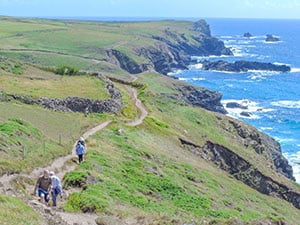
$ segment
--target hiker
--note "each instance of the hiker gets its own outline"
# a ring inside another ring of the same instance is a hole
[[[42,199],[44,199],[44,203],[48,203],[49,199],[48,197],[51,186],[51,178],[49,176],[49,172],[48,170],[44,170],[43,175],[39,177],[34,188],[33,194],[34,196],[36,195],[36,191],[38,191],[39,201],[43,202],[42,201]]]
[[[83,155],[85,154],[86,148],[85,142],[83,138],[84,137],[79,137],[81,138],[77,141],[76,148],[76,153],[78,156],[79,165],[83,160]]]
[[[62,194],[62,185],[60,180],[55,174],[52,170],[49,174],[52,181],[51,184],[51,190],[52,202],[52,206],[55,207],[57,206],[57,201],[56,203],[57,196]]]

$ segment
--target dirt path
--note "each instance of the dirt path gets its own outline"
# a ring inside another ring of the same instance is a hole
[[[143,121],[148,114],[148,113],[146,109],[142,103],[140,99],[138,99],[137,94],[137,93],[136,89],[132,88],[133,87],[126,86],[126,89],[130,95],[134,98],[135,102],[135,106],[138,108],[136,109],[140,112],[137,112],[137,117],[132,121],[126,123],[126,125],[132,126],[136,126],[142,124]]]
[[[55,171],[57,176],[62,179],[66,173],[71,171],[75,169],[77,165],[76,163],[72,162],[72,159],[76,158],[75,149],[75,142],[71,154],[63,157],[58,158],[52,162],[51,166],[42,167],[34,169],[30,174],[21,174],[5,175],[0,178],[0,194],[5,194],[11,196],[17,196],[23,198],[25,198],[27,203],[37,211],[39,212],[42,217],[45,221],[45,224],[52,225],[74,225],[72,224],[84,225],[95,224],[95,218],[98,216],[93,214],[89,215],[81,213],[72,214],[72,213],[61,212],[56,210],[53,210],[41,204],[37,201],[33,199],[33,200],[24,195],[20,196],[12,187],[11,181],[18,177],[24,177],[29,178],[35,180],[42,174],[44,170],[48,170]],[[137,96],[137,92],[133,87],[126,86],[127,91],[131,95],[135,102],[136,108],[140,111],[140,115],[132,121],[125,123],[129,126],[136,126],[142,123],[144,119],[148,113],[147,111]],[[89,130],[85,132],[82,136],[85,139],[103,129],[107,127],[112,121],[108,120]],[[26,189],[29,194],[33,191],[33,186],[27,184]]]

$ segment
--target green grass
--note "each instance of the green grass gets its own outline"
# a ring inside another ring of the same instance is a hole
[[[28,225],[36,225],[41,224],[41,220],[39,217],[38,213],[36,212],[20,200],[16,198],[10,197],[4,195],[0,195],[0,224],[5,225],[17,224]]]
[[[67,21],[37,20],[27,19],[18,19],[6,17],[0,17],[0,29],[6,31],[0,34],[0,50],[1,54],[8,57],[22,60],[33,64],[51,66],[68,65],[77,67],[79,69],[93,71],[101,71],[120,78],[127,74],[111,62],[107,62],[107,55],[106,50],[111,49],[115,49],[124,53],[133,60],[140,64],[150,62],[147,58],[136,54],[137,49],[152,47],[156,46],[157,40],[153,39],[153,36],[159,36],[170,39],[166,33],[166,29],[177,34],[180,40],[182,34],[191,32],[192,22],[184,21],[167,21],[114,23]],[[187,35],[185,41],[193,44],[193,38]],[[175,39],[170,40],[175,43]],[[39,52],[37,51],[48,51],[46,52]],[[93,58],[93,61],[87,58]]]
[[[2,66],[5,70],[0,71],[0,90],[1,90],[7,93],[22,95],[29,95],[35,97],[65,98],[72,96],[76,96],[85,98],[98,99],[104,99],[110,97],[106,89],[106,83],[99,79],[95,77],[89,76],[76,76],[56,75],[52,73],[40,70],[36,68],[26,65],[14,64],[6,59],[6,63],[2,61]],[[11,70],[12,73],[9,73],[9,67],[12,67]]]
[[[204,219],[210,221],[217,221],[218,225],[234,219],[247,222],[254,220],[266,218],[281,219],[294,223],[299,219],[298,210],[290,207],[285,201],[260,194],[242,183],[230,178],[224,173],[200,158],[196,158],[190,154],[182,152],[179,145],[175,144],[173,138],[174,132],[157,132],[157,126],[167,130],[171,128],[162,127],[151,121],[138,129],[124,127],[124,134],[120,136],[116,132],[119,126],[115,125],[93,137],[86,156],[86,160],[73,172],[66,175],[64,179],[68,186],[78,187],[77,183],[81,183],[82,191],[71,194],[64,208],[69,211],[100,212],[110,215],[126,217],[133,216],[136,211],[140,215],[153,218],[163,214],[167,220],[173,218],[182,223],[190,221],[200,222]],[[125,206],[128,210],[119,210],[120,205]],[[93,180],[92,184],[87,180]]]
[[[196,156],[181,146],[179,138],[183,138],[202,146],[209,141],[225,146],[244,158],[263,173],[298,191],[299,186],[280,176],[267,166],[269,162],[251,148],[246,148],[230,124],[231,119],[166,97],[171,94],[178,94],[177,89],[184,83],[158,74],[141,74],[133,86],[139,90],[139,97],[147,107],[149,115],[142,124],[136,127],[125,126],[124,121],[135,118],[138,114],[131,98],[123,84],[115,85],[122,91],[125,106],[119,115],[107,115],[91,114],[84,118],[83,114],[51,112],[40,107],[13,103],[0,103],[0,164],[1,172],[27,172],[37,166],[42,166],[59,156],[69,153],[73,143],[87,129],[108,119],[115,121],[110,126],[87,140],[88,150],[83,163],[64,177],[64,188],[74,188],[75,192],[68,196],[64,209],[73,212],[94,212],[122,219],[144,219],[151,221],[143,224],[181,224],[188,223],[205,224],[207,220],[212,224],[237,224],[241,221],[247,223],[262,221],[295,224],[300,223],[299,211],[283,200],[260,194],[218,168],[215,164]],[[167,38],[174,43],[179,41],[168,37],[166,30],[180,35],[186,33],[187,42],[193,42],[189,29],[192,23],[177,21],[114,23],[37,20],[0,17],[0,35],[1,55],[45,67],[56,67],[67,65],[83,70],[96,71],[114,78],[129,80],[130,76],[113,63],[104,60],[108,49],[117,49],[139,63],[148,63],[147,59],[136,54],[136,49],[156,45],[152,35]],[[77,76],[73,77],[59,76],[13,60],[0,59],[0,89],[10,93],[29,94],[35,96],[61,97],[72,95],[94,98],[105,98],[104,84],[90,77]],[[15,218],[7,217],[16,224],[20,224],[23,215],[16,210]],[[4,211],[1,207],[0,222],[6,221]],[[3,208],[12,209],[7,205],[15,199],[1,200],[8,202]],[[16,202],[17,207],[23,208],[20,202]],[[26,148],[24,156],[20,150]],[[78,88],[79,84],[87,89]]]
[[[0,174],[9,173],[30,172],[34,167],[44,166],[46,165],[56,158],[69,153],[75,140],[90,127],[92,127],[104,120],[105,120],[105,115],[95,114],[84,118],[84,115],[73,113],[73,114],[54,112],[35,106],[31,106],[19,104],[4,103],[0,103],[0,113],[1,117],[0,122],[0,152],[1,156],[0,163]]]
[[[6,122],[0,124],[0,147],[1,151],[0,168],[0,174],[9,173],[17,173],[40,166],[45,164],[45,161],[50,161],[60,155],[65,154],[67,152],[63,147],[52,141],[48,140],[46,143],[45,137],[42,136],[40,131],[27,122],[20,119],[11,118]]]
[[[75,176],[77,172],[68,174],[65,178],[76,184],[76,179],[81,185],[82,191],[71,194],[64,208],[69,211],[99,212],[124,218],[142,215],[147,218],[160,218],[160,215],[164,215],[164,223],[168,224],[172,218],[183,223],[194,221],[200,224],[205,220],[221,224],[229,224],[235,221],[252,222],[256,220],[277,221],[285,221],[295,224],[299,218],[298,210],[290,206],[286,201],[261,194],[229,176],[212,164],[182,148],[178,138],[183,137],[201,146],[208,140],[226,146],[239,154],[265,173],[289,185],[287,180],[282,178],[263,166],[268,163],[264,158],[244,147],[240,141],[236,139],[236,134],[230,132],[228,118],[194,107],[160,96],[159,93],[175,93],[178,83],[165,77],[161,77],[145,74],[138,80],[146,85],[139,85],[139,96],[147,107],[150,114],[145,120],[143,124],[135,128],[126,127],[117,123],[93,137],[90,143],[89,150],[86,156],[86,161],[77,168],[78,173],[85,176]],[[124,131],[121,135],[117,132],[121,127]],[[70,186],[77,186],[69,182]],[[167,86],[162,85],[158,80]],[[89,180],[93,180],[92,184]]]

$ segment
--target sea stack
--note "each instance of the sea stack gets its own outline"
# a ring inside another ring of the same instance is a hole
[[[268,42],[276,42],[280,41],[280,39],[276,37],[272,36],[274,35],[268,34],[267,33],[265,41]]]
[[[250,38],[254,36],[249,32],[247,32],[243,34],[243,37]]]

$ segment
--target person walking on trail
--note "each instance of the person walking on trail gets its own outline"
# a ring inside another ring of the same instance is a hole
[[[76,148],[76,153],[78,156],[79,165],[83,160],[83,155],[84,155],[86,151],[86,147],[85,142],[83,138],[84,137],[79,137],[81,138],[77,141]]]
[[[55,207],[57,206],[57,200],[56,202],[57,196],[62,194],[62,185],[60,180],[55,174],[52,170],[49,174],[52,181],[51,184],[51,192],[52,202],[52,206]]]
[[[49,199],[48,197],[51,187],[51,179],[49,175],[49,171],[48,170],[44,170],[43,175],[39,177],[34,188],[33,194],[34,196],[36,195],[36,191],[38,191],[39,201],[41,201],[41,203],[44,199],[44,203],[48,203]]]

